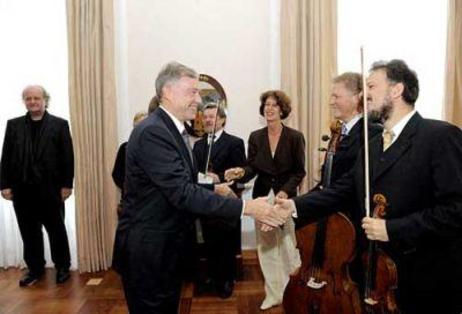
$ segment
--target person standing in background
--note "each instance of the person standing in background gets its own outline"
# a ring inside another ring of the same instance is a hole
[[[123,142],[120,146],[118,150],[112,173],[112,177],[115,184],[120,189],[121,195],[121,199],[118,205],[117,210],[118,216],[120,216],[122,209],[122,201],[124,194],[125,170],[126,151],[126,147],[128,142]],[[147,116],[147,112],[139,112],[134,115],[133,121],[133,127],[134,127]]]
[[[267,127],[251,132],[248,143],[248,155],[247,166],[243,168],[233,168],[226,171],[225,176],[227,180],[237,179],[243,174],[242,178],[237,182],[246,182],[257,176],[253,191],[253,197],[270,196],[286,199],[297,195],[297,189],[306,174],[305,167],[305,141],[302,133],[286,126],[281,122],[291,113],[291,100],[284,92],[277,90],[265,91],[261,96],[259,112],[266,119]],[[282,303],[283,293],[289,279],[289,275],[300,266],[300,257],[296,245],[295,233],[293,220],[289,218],[283,228],[276,228],[268,232],[261,231],[258,223],[256,228],[258,256],[265,281],[265,290],[266,296],[260,308],[264,310]]]
[[[40,279],[44,273],[45,262],[42,226],[46,229],[50,242],[51,256],[56,268],[56,283],[64,283],[70,276],[70,254],[68,240],[64,220],[64,202],[72,193],[74,173],[74,158],[72,141],[67,121],[48,113],[47,109],[50,97],[48,93],[42,86],[33,85],[25,88],[21,94],[27,110],[26,115],[8,121],[4,140],[1,163],[0,186],[2,196],[6,199],[13,201],[15,212],[24,246],[23,252],[28,271],[18,284],[22,287],[32,285]]]
[[[216,293],[222,298],[227,298],[231,296],[234,286],[234,281],[236,277],[236,254],[240,254],[241,225],[240,221],[232,223],[222,219],[207,217],[201,217],[200,220],[205,244],[207,261],[207,274],[209,278],[205,278],[204,282],[199,282],[198,285],[204,285],[203,290],[206,290],[210,286],[214,286]],[[224,182],[224,174],[225,170],[233,167],[241,167],[245,165],[246,160],[244,143],[242,139],[227,133],[224,129],[227,116],[224,108],[216,105],[206,105],[203,110],[203,114],[202,118],[204,127],[206,133],[204,137],[195,143],[193,151],[198,165],[199,171],[213,177],[214,183]],[[233,186],[231,187],[236,195],[240,195],[242,191]],[[210,144],[212,146],[209,163],[207,169],[207,162]],[[214,138],[211,136],[215,125],[215,131]]]

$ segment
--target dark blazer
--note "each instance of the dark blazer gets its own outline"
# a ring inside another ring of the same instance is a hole
[[[363,142],[363,117],[357,121],[357,122],[351,129],[347,135],[345,135],[338,145],[336,153],[334,156],[331,177],[331,182],[334,182],[341,177],[347,172],[352,169],[356,161],[359,152],[364,143]],[[371,124],[369,127],[369,137],[371,138],[382,132],[382,126],[377,124]]]
[[[224,171],[233,167],[244,167],[246,160],[244,143],[242,139],[227,133],[224,130],[223,132],[217,141],[213,143],[210,159],[210,163],[212,167],[212,171],[218,175],[220,179],[220,183],[224,181]],[[199,170],[204,173],[207,159],[208,150],[207,137],[204,137],[195,143],[193,150]]]
[[[178,297],[181,281],[178,275],[178,267],[185,241],[184,236],[193,225],[195,214],[214,215],[229,219],[239,219],[242,211],[242,201],[237,199],[228,199],[216,195],[211,191],[196,185],[197,171],[189,156],[187,148],[178,130],[171,119],[163,109],[158,109],[137,126],[131,134],[127,148],[126,173],[126,192],[123,201],[124,210],[119,220],[116,235],[113,266],[121,273],[125,286],[131,289],[130,295],[136,294],[134,303],[141,307],[130,308],[135,312],[149,311],[158,312],[165,308],[165,303],[173,302],[177,305],[178,300],[171,300]]]
[[[370,141],[371,171],[371,196],[377,193],[383,194],[389,203],[385,219],[390,242],[385,243],[379,242],[381,246],[397,262],[398,272],[399,296],[403,305],[411,312],[418,312],[422,309],[427,310],[436,304],[456,306],[459,312],[462,306],[460,299],[462,274],[462,133],[460,129],[445,122],[423,119],[417,112],[409,121],[396,141],[386,151],[382,153],[382,136],[377,136]],[[363,158],[361,154],[353,170],[335,182],[331,188],[313,192],[294,199],[299,217],[306,219],[319,218],[333,212],[342,203],[354,197],[361,206],[351,213],[357,226],[365,214],[364,207],[364,193]],[[360,236],[364,241],[364,231]]]
[[[306,173],[305,168],[305,141],[302,133],[284,125],[281,134],[276,150],[274,158],[272,157],[271,152],[268,135],[268,128],[266,127],[253,132],[250,135],[248,143],[248,162],[245,168],[245,175],[240,181],[246,182],[258,175],[254,185],[253,194],[254,198],[268,195],[271,187],[276,195],[281,190],[287,193],[290,198],[297,194],[297,188]]]
[[[60,189],[64,187],[72,188],[73,184],[74,170],[74,159],[72,141],[70,134],[68,121],[45,112],[41,128],[37,138],[38,142],[34,150],[30,130],[30,117],[29,112],[24,116],[9,120],[7,125],[3,147],[1,166],[0,189],[11,188],[13,191],[26,183],[38,183],[43,192],[50,193],[60,198]]]
[[[236,268],[235,255],[241,253],[241,226],[240,221],[232,223],[224,219],[209,217],[201,217],[202,234],[205,242],[205,254],[208,260],[208,273],[218,284],[222,281],[235,279],[236,274]],[[241,138],[231,135],[223,131],[220,137],[213,144],[210,159],[209,170],[217,174],[220,178],[220,182],[224,182],[224,171],[233,167],[241,167],[245,166],[246,161],[244,141]],[[199,171],[205,172],[208,151],[207,136],[196,142],[193,149],[196,159]],[[234,183],[231,187],[239,197],[243,189],[238,189]]]
[[[353,168],[359,153],[364,144],[363,137],[363,117],[357,121],[357,122],[350,130],[348,134],[344,136],[339,143],[332,162],[331,184],[340,178]],[[369,127],[369,138],[373,138],[378,134],[382,132],[383,128],[380,124],[372,123]],[[348,213],[352,207],[358,206],[357,201],[353,198],[350,202],[346,202],[341,205],[340,211]],[[318,190],[321,188],[323,180],[322,181],[314,187],[313,190]],[[297,228],[307,223],[306,222],[299,220],[297,222]],[[321,169],[323,179],[325,174],[325,166],[324,163]]]
[[[119,189],[121,189],[123,195],[125,176],[125,169],[126,151],[127,143],[129,142],[125,142],[120,145],[120,146],[118,150],[115,162],[113,167],[112,176],[114,182]]]

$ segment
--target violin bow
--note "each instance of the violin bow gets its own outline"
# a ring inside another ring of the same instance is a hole
[[[363,124],[364,134],[364,157],[365,195],[365,203],[366,217],[370,217],[370,183],[369,160],[369,147],[368,124],[368,115],[367,92],[366,75],[364,67],[364,49],[362,45],[360,49],[361,61],[362,84],[363,90],[363,120],[364,126]]]

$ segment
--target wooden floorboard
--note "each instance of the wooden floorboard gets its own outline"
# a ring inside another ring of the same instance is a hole
[[[25,288],[20,288],[18,282],[24,271],[14,268],[5,270],[0,270],[0,314],[37,314],[106,313],[116,314],[128,312],[123,294],[121,283],[117,274],[112,271],[88,274],[81,274],[73,272],[70,280],[64,284],[58,286],[54,281],[55,271],[48,268],[45,277],[33,286]],[[264,296],[262,275],[258,265],[258,261],[253,253],[248,253],[243,255],[243,279],[236,283],[233,295],[227,299],[221,299],[211,294],[198,296],[194,292],[194,285],[188,282],[183,285],[179,313],[184,314],[252,314],[256,313],[273,314],[284,314],[281,306],[265,311],[260,311],[259,308]],[[87,285],[88,280],[101,277],[102,281],[99,285]]]

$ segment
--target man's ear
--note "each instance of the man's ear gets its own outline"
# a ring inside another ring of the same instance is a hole
[[[404,86],[402,82],[394,84],[391,88],[391,94],[392,98],[398,98],[402,97],[402,95],[404,91]]]

